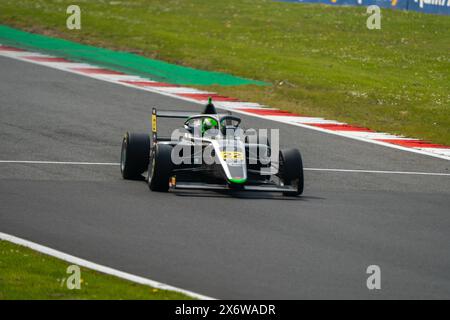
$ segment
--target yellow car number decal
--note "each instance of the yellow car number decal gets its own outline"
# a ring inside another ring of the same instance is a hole
[[[242,152],[234,151],[222,151],[221,154],[221,156],[225,161],[230,160],[243,160],[243,156]]]

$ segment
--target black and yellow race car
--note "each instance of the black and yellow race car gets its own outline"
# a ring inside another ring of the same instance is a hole
[[[258,135],[256,130],[244,130],[240,127],[241,119],[229,113],[219,115],[210,100],[203,113],[180,111],[161,111],[152,109],[152,134],[125,133],[122,144],[120,166],[123,179],[143,179],[142,175],[146,172],[145,178],[151,191],[166,192],[170,190],[185,189],[216,190],[230,190],[280,192],[287,196],[296,196],[302,194],[304,186],[302,158],[300,152],[296,149],[275,150],[266,137]],[[170,137],[162,137],[158,135],[157,124],[161,118],[183,119],[182,126],[173,132]]]

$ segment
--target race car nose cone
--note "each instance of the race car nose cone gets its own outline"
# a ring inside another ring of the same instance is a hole
[[[228,180],[231,182],[237,184],[241,184],[245,183],[247,179],[238,177],[236,177]]]

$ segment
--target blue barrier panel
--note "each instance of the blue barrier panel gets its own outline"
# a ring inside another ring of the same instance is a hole
[[[319,3],[331,5],[344,5],[361,6],[378,5],[379,7],[386,8],[406,10],[411,10],[426,13],[441,14],[446,15],[450,15],[450,0],[282,0],[286,2],[311,3]]]
[[[319,3],[331,5],[349,5],[354,6],[356,0],[284,0],[284,2],[289,2],[308,3]]]
[[[446,15],[450,15],[450,0],[409,0],[408,9],[409,10],[417,11],[419,12],[439,14]]]
[[[356,5],[361,6],[365,6],[376,5],[380,7],[385,8],[397,9],[406,10],[408,6],[408,1],[410,0],[356,0]]]
[[[377,5],[381,7],[397,9],[406,9],[408,0],[285,0],[285,2],[313,3],[320,3],[332,5],[340,5],[361,6]]]

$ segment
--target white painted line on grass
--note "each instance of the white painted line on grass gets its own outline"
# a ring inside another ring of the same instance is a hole
[[[304,168],[305,171],[313,171],[336,172],[363,173],[388,174],[416,175],[441,176],[450,176],[450,173],[428,172],[401,171],[377,170],[355,169],[346,169],[324,168]],[[87,162],[65,161],[37,161],[15,160],[0,160],[0,165],[1,163],[10,164],[45,164],[68,165],[88,165],[111,166],[119,166],[121,163],[107,162]]]
[[[4,233],[0,232],[0,239],[8,241],[22,246],[27,247],[44,254],[52,256],[70,263],[106,274],[112,275],[126,280],[160,289],[173,291],[181,293],[193,298],[203,300],[215,300],[213,298],[190,291],[145,278],[94,263],[62,252],[36,243],[20,238]]]

